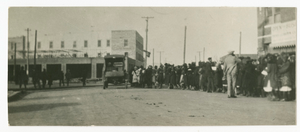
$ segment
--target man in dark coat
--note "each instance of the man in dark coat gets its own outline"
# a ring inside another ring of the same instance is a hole
[[[23,65],[21,68],[18,77],[19,75],[19,87],[21,90],[22,84],[23,84],[26,90],[27,81],[27,77],[26,70],[25,72]]]
[[[163,74],[164,74],[163,65],[160,65],[160,67],[157,72],[158,72],[158,76],[157,80],[158,82],[159,88],[163,88],[162,87],[164,81]]]
[[[33,71],[32,78],[33,76],[33,80],[34,88],[36,88],[36,83],[38,86],[38,88],[41,88],[40,79],[40,73],[34,69]]]
[[[210,93],[214,90],[214,86],[213,79],[214,81],[213,71],[211,65],[211,63],[209,62],[206,63],[205,72],[205,76],[207,79],[207,92]]]
[[[243,77],[243,86],[242,86],[245,90],[246,91],[246,95],[247,97],[252,95],[253,93],[253,81],[251,80],[255,80],[257,79],[253,77],[255,77],[254,73],[255,75],[255,68],[252,64],[252,63],[251,59],[248,59],[246,64],[245,67],[245,73]]]
[[[151,65],[150,64],[145,72],[145,81],[147,85],[148,88],[152,88],[152,74],[153,70]]]

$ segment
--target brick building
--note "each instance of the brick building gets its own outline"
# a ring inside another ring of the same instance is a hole
[[[284,7],[259,7],[258,9],[257,7],[258,33],[258,53],[259,55],[263,55],[267,53],[277,53],[286,52],[291,54],[295,54],[296,50],[297,26],[297,19],[296,8]]]

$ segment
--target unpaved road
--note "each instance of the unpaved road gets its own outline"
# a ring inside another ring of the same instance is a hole
[[[21,98],[8,103],[9,124],[13,126],[76,126],[88,126],[92,125],[99,126],[207,126],[248,125],[296,125],[296,102],[271,102],[264,98],[249,98],[240,96],[234,99],[227,98],[226,94],[220,93],[207,93],[198,91],[159,89],[119,89],[113,88],[104,90],[99,87],[86,88],[64,89],[30,91]]]

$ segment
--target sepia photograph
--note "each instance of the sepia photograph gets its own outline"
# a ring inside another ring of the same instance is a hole
[[[164,7],[146,6],[136,7],[98,6],[90,7],[72,6],[68,7],[50,6],[23,7],[11,6],[8,10],[8,38],[7,61],[7,71],[5,75],[7,79],[7,106],[8,126],[157,126],[297,126],[296,79],[297,7],[226,7],[222,6],[208,7]]]

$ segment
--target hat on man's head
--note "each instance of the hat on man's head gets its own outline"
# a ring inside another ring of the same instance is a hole
[[[209,57],[208,60],[211,60],[213,58]]]
[[[235,52],[233,50],[229,50],[228,53],[229,54],[233,54]]]

